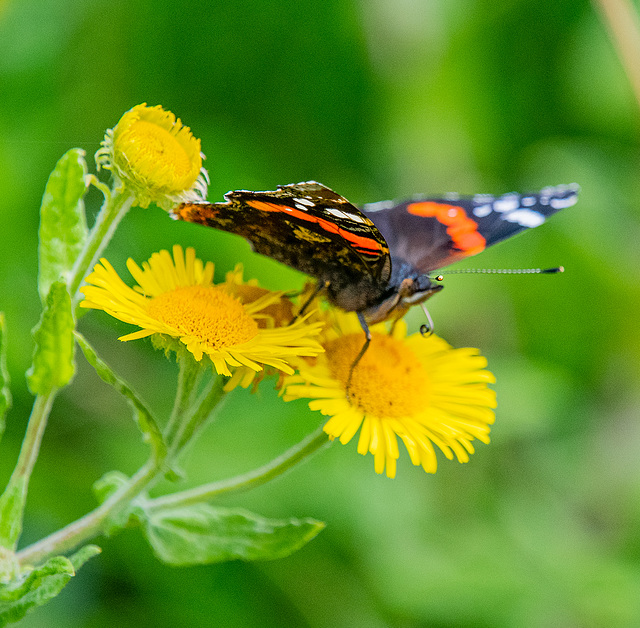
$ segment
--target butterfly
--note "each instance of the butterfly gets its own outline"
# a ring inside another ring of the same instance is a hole
[[[360,356],[364,354],[370,338],[368,325],[402,316],[410,306],[423,302],[444,287],[429,274],[452,263],[478,253],[496,243],[545,222],[547,216],[576,203],[579,189],[576,184],[547,187],[537,193],[469,196],[448,195],[442,198],[416,197],[399,202],[385,201],[356,207],[345,198],[317,181],[278,186],[276,191],[232,191],[225,194],[226,201],[218,203],[192,202],[183,203],[174,210],[174,217],[180,220],[197,223],[243,236],[252,244],[254,250],[314,277],[332,304],[346,311],[356,312],[368,340]]]

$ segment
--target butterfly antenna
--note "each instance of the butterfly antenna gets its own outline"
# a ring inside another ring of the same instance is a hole
[[[564,266],[559,266],[557,267],[547,268],[543,269],[539,268],[513,269],[462,269],[442,271],[434,278],[438,281],[442,281],[444,275],[457,274],[556,274],[564,272]]]

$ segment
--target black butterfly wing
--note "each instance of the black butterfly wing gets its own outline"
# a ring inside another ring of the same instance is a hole
[[[257,192],[240,190],[226,193],[224,203],[184,203],[175,210],[174,215],[177,219],[198,223],[240,235],[250,241],[254,250],[323,281],[329,281],[338,291],[342,286],[367,280],[372,285],[385,285],[390,275],[390,258],[387,243],[372,221],[344,198],[321,184],[312,181],[280,186],[276,191]]]
[[[523,194],[511,193],[496,197],[489,195],[476,195],[471,197],[419,198],[397,203],[390,201],[365,205],[362,211],[372,219],[388,243],[392,259],[408,262],[421,272],[426,273],[441,268],[466,257],[479,253],[487,247],[528,229],[541,225],[547,217],[566,207],[576,204],[579,187],[574,185],[548,187],[535,194]]]

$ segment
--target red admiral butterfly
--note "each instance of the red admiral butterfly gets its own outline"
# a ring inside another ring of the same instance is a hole
[[[365,205],[360,210],[343,197],[319,183],[312,181],[281,186],[275,191],[256,192],[243,190],[227,192],[224,203],[184,203],[173,212],[177,219],[202,224],[243,236],[251,242],[255,251],[275,259],[316,278],[318,291],[324,290],[330,302],[344,310],[356,312],[366,336],[366,341],[352,365],[347,384],[347,391],[355,367],[367,349],[371,338],[368,325],[403,315],[411,305],[423,302],[444,287],[431,279],[428,273],[480,252],[489,246],[527,229],[539,226],[549,215],[576,203],[579,187],[575,185],[548,187],[535,194],[476,195],[471,197],[448,196],[440,199],[418,197],[402,202],[387,201]]]
[[[232,191],[225,194],[225,203],[184,203],[175,210],[176,219],[198,223],[243,236],[252,243],[254,250],[317,278],[319,289],[324,289],[330,302],[344,310],[357,312],[363,328],[369,337],[367,324],[401,316],[410,306],[424,301],[443,287],[429,278],[428,273],[480,252],[489,246],[527,229],[539,226],[549,215],[576,203],[579,187],[575,185],[548,187],[535,194],[478,195],[467,197],[450,195],[440,199],[418,197],[402,202],[387,201],[364,205],[361,210],[324,185],[311,181],[281,186],[275,191]]]

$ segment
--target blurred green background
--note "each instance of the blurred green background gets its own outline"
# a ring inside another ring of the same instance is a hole
[[[167,0],[0,0],[0,308],[7,314],[14,403],[0,455],[0,479],[4,482],[13,467],[32,401],[23,378],[33,350],[30,332],[40,313],[36,286],[38,209],[47,176],[67,148],[84,147],[90,164],[105,130],[135,103],[161,104],[181,117],[201,139],[211,179],[209,198],[217,201],[229,189],[273,189],[276,185],[316,178],[358,204],[423,192],[502,193],[576,181],[583,187],[580,202],[540,228],[507,242],[465,265],[473,267],[566,266],[565,275],[533,277],[452,276],[430,307],[439,334],[455,346],[479,346],[497,377],[498,408],[490,446],[481,445],[466,466],[441,459],[437,475],[427,475],[402,456],[395,481],[374,474],[372,457],[358,457],[354,445],[334,445],[275,483],[223,501],[273,517],[312,516],[329,522],[326,530],[299,553],[279,562],[176,569],[159,564],[135,529],[99,542],[105,553],[86,565],[58,598],[22,621],[25,627],[255,626],[612,628],[640,626],[640,263],[640,112],[605,27],[590,2],[574,0],[225,0],[182,2]],[[110,468],[133,473],[147,456],[125,404],[96,378],[80,357],[76,382],[57,399],[31,485],[23,545],[36,540],[84,514],[95,505],[89,485]],[[301,403],[282,404],[267,381],[255,396],[239,390],[195,448],[187,466],[189,485],[238,473],[267,462],[316,427],[321,420]],[[130,255],[138,261],[177,242],[216,262],[218,279],[239,261],[268,288],[296,289],[304,277],[256,255],[238,238],[170,220],[160,209],[132,209],[106,253],[125,277],[124,262]],[[81,321],[81,328],[116,370],[124,374],[162,416],[170,407],[177,368],[143,341],[121,344],[115,338],[132,328],[93,312]],[[91,191],[86,202],[93,217],[101,198]],[[416,330],[423,318],[413,312],[409,324]]]

